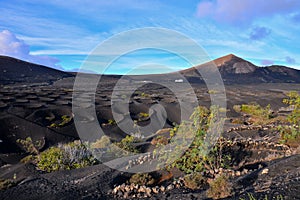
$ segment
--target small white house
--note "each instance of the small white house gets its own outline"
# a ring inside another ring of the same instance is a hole
[[[183,79],[177,79],[176,78],[175,83],[182,83],[183,81]]]

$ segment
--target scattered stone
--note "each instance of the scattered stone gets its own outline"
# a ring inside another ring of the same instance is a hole
[[[241,172],[240,171],[236,171],[235,174],[237,176],[241,176]]]
[[[152,189],[153,193],[158,194],[159,193],[159,189],[157,187],[153,187]]]
[[[269,170],[269,169],[266,168],[262,170],[261,174],[268,174]]]
[[[174,185],[170,184],[171,185],[168,185],[166,189],[169,190],[170,190],[174,189]]]

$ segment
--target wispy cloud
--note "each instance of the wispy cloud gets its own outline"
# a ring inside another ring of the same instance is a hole
[[[0,54],[17,58],[27,61],[39,64],[61,69],[61,67],[56,64],[60,61],[59,60],[55,58],[47,56],[38,56],[30,54],[30,46],[26,44],[23,40],[18,39],[13,33],[7,30],[3,30],[5,31],[0,32]]]
[[[296,62],[296,60],[294,58],[287,56],[286,55],[285,59],[288,64],[295,64]]]
[[[265,27],[261,27],[257,26],[258,27],[254,27],[251,32],[250,35],[250,39],[253,40],[260,40],[270,35],[271,33],[271,29]]]
[[[261,63],[263,66],[273,65],[274,63],[274,61],[268,60],[262,60]]]
[[[273,2],[268,1],[254,0],[243,1],[239,0],[218,0],[212,1],[204,0],[199,3],[197,9],[197,17],[209,17],[219,22],[224,22],[236,25],[238,25],[250,23],[254,20],[261,17],[269,17],[280,14],[284,14],[289,13],[294,11],[298,11],[300,5],[300,1],[296,0],[277,0]]]
[[[277,0],[271,3],[270,1],[248,0],[192,0],[188,3],[157,0],[147,0],[143,1],[135,0],[98,1],[86,0],[63,1],[55,0],[43,1],[35,0],[13,0],[1,2],[0,10],[1,15],[0,22],[0,31],[7,29],[14,33],[17,39],[30,46],[30,56],[51,56],[59,58],[64,68],[79,68],[85,57],[99,44],[115,34],[135,28],[152,27],[163,27],[182,32],[199,43],[212,59],[230,53],[234,53],[245,58],[254,58],[259,65],[264,60],[274,61],[275,65],[279,61],[284,64],[288,64],[285,55],[295,60],[294,66],[297,65],[300,50],[298,45],[300,30],[297,25],[300,20],[299,15],[300,0]],[[116,53],[108,50],[105,55],[111,56]],[[178,45],[178,40],[173,42]],[[196,16],[195,10],[198,4]]]

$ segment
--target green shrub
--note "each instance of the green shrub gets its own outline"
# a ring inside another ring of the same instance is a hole
[[[151,142],[152,145],[165,145],[169,143],[169,139],[165,137],[160,135],[161,136],[158,136],[152,139]]]
[[[134,144],[139,141],[134,137],[128,135],[120,141],[118,142],[111,143],[111,141],[109,137],[105,136],[103,136],[98,140],[93,143],[90,143],[89,146],[94,154],[98,158],[104,159],[104,157],[108,158],[115,157],[121,157],[127,155],[131,153],[139,153]]]
[[[217,94],[219,92],[216,90],[208,90],[208,94]]]
[[[109,125],[116,125],[116,121],[113,119],[109,119],[108,122]]]
[[[283,103],[284,103],[292,107],[293,107],[293,111],[291,113],[288,117],[288,121],[292,124],[295,125],[300,126],[300,96],[298,92],[294,91],[293,91],[288,94],[288,98],[284,99],[283,98]]]
[[[105,136],[103,136],[98,140],[93,143],[91,143],[90,147],[93,149],[101,149],[108,148],[111,143],[110,139],[109,137],[104,135]]]
[[[38,162],[37,163],[37,167],[42,170],[45,171],[50,172],[59,170],[64,169],[64,165],[62,164],[63,152],[60,148],[56,147],[52,147],[48,149],[40,154],[40,158]]]
[[[87,150],[85,146],[80,142],[75,141],[67,144],[61,144],[56,147],[52,147],[41,153],[38,161],[37,162],[37,167],[42,170],[48,172],[60,170],[64,169],[68,169],[68,170],[80,168],[92,165],[97,163],[96,159],[92,156],[91,152]]]
[[[199,189],[207,184],[207,178],[206,178],[200,173],[194,173],[184,176],[184,183],[185,187],[186,187],[193,190],[198,189]]]
[[[117,146],[123,150],[124,150],[124,153],[128,152],[135,153],[139,153],[139,151],[135,148],[134,143],[138,142],[137,141],[135,138],[135,137],[127,135],[125,138],[124,138],[119,142],[113,143]]]
[[[170,130],[170,136],[171,138],[175,136],[176,132],[178,131],[179,125],[178,125],[174,123],[174,127]]]
[[[291,147],[298,147],[300,142],[300,132],[299,127],[291,125],[292,126],[285,125],[283,126],[278,126],[278,128],[280,135],[280,142],[289,145]]]
[[[143,185],[147,186],[152,185],[155,183],[155,179],[148,173],[139,173],[132,175],[130,179],[129,178],[129,183],[139,185],[141,185],[139,186]]]
[[[231,190],[231,184],[229,181],[227,176],[223,175],[220,176],[211,181],[209,181],[209,188],[207,192],[207,196],[210,198],[214,199],[218,199],[225,198],[231,196],[232,191]]]
[[[14,180],[10,179],[0,179],[0,190],[5,190],[17,184],[16,183]]]
[[[141,95],[141,97],[150,97],[150,94],[149,94],[142,92]]]
[[[37,140],[35,144],[30,137],[28,137],[24,140],[23,139],[19,139],[18,138],[17,143],[20,143],[26,152],[32,154],[38,155],[39,153],[39,148],[43,147],[42,146],[42,142]]]
[[[58,123],[53,123],[48,127],[54,128],[63,127],[70,123],[71,122],[73,118],[70,116],[65,115],[61,116],[61,119],[59,123],[57,124]]]
[[[241,105],[234,105],[233,108],[234,111],[238,113],[242,112],[241,111]]]
[[[138,121],[142,121],[148,118],[149,118],[149,113],[140,112],[138,115]]]
[[[195,136],[192,143],[182,156],[173,162],[169,167],[175,167],[184,172],[188,174],[196,172],[201,172],[207,170],[213,169],[217,169],[221,167],[225,168],[229,166],[231,159],[230,155],[223,151],[223,145],[222,140],[219,140],[214,147],[213,147],[206,153],[206,149],[210,147],[206,143],[206,139],[211,136],[207,134],[209,128],[211,124],[216,122],[216,120],[219,110],[217,107],[213,107],[209,110],[204,107],[197,107],[194,112],[191,116],[191,118],[196,129],[192,130],[197,132],[191,135]],[[178,129],[182,131],[175,134],[182,134],[187,135],[189,131],[188,125],[182,123]]]
[[[292,107],[293,111],[288,115],[287,120],[289,124],[290,125],[279,126],[278,129],[280,133],[281,138],[281,142],[289,145],[290,146],[295,147],[299,146],[300,140],[300,95],[296,92],[291,92],[288,94],[288,98],[284,99],[283,102],[284,103]]]
[[[269,121],[272,117],[272,111],[269,104],[265,107],[261,107],[259,104],[255,103],[252,103],[250,104],[234,105],[233,108],[236,112],[241,112],[245,114],[247,114],[251,116],[251,123],[260,125],[269,123]]]
[[[21,163],[26,163],[35,162],[37,158],[35,158],[37,157],[33,155],[29,155],[25,157],[20,160]]]

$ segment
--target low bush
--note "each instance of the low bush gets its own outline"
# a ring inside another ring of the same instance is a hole
[[[97,160],[93,157],[90,151],[79,141],[75,141],[67,144],[60,144],[56,147],[52,147],[41,153],[37,162],[37,167],[42,170],[45,171],[50,172],[64,169],[68,169],[68,170],[80,168],[96,164]]]
[[[91,143],[90,147],[93,149],[100,149],[109,148],[109,146],[111,143],[110,139],[109,137],[104,135],[105,136],[103,136],[99,139],[93,143]]]
[[[300,95],[296,92],[291,92],[288,94],[288,98],[284,99],[283,102],[284,103],[292,107],[293,111],[287,116],[288,125],[279,126],[278,129],[280,133],[281,138],[281,142],[293,147],[295,147],[299,146],[300,142]]]
[[[4,190],[9,188],[15,185],[16,185],[15,181],[11,179],[0,179],[0,190]]]
[[[21,163],[28,163],[35,162],[37,158],[35,158],[37,157],[33,155],[29,155],[25,157],[20,160]]]
[[[169,139],[164,136],[158,136],[156,137],[151,140],[151,144],[154,145],[165,145],[169,143]]]
[[[170,137],[173,138],[178,130],[179,126],[179,124],[178,126],[175,122],[173,125],[174,126],[170,131]]]
[[[270,105],[268,105],[265,107],[263,107],[256,103],[252,103],[250,104],[242,104],[240,107],[240,112],[251,116],[251,123],[260,125],[268,123],[269,121],[272,117],[272,111],[270,107]],[[236,106],[235,108],[236,112],[238,110]]]
[[[146,98],[150,97],[150,94],[148,94],[143,92],[139,95],[141,95],[141,97],[146,97],[144,98],[148,97]]]
[[[139,185],[143,185],[147,186],[152,185],[155,183],[155,179],[148,173],[139,173],[132,175],[130,179],[129,178],[129,183]]]
[[[284,103],[292,107],[293,109],[293,110],[289,116],[288,114],[288,118],[289,122],[295,125],[300,126],[300,96],[298,92],[294,91],[291,91],[287,96],[289,97],[285,99],[283,99],[283,103]]]
[[[65,115],[61,116],[61,119],[59,123],[53,123],[48,127],[54,128],[63,127],[67,125],[71,122],[73,118],[70,116]]]
[[[108,122],[109,125],[116,125],[116,121],[113,119],[109,119]]]
[[[186,187],[193,190],[198,189],[199,189],[207,184],[207,178],[205,177],[200,173],[191,173],[193,174],[189,174],[185,176],[184,177],[184,183],[185,187]]]
[[[24,150],[28,153],[32,154],[37,155],[39,154],[39,150],[42,146],[42,142],[40,141],[38,141],[34,143],[30,137],[28,137],[24,140],[25,139],[19,139],[18,138],[17,143],[21,144]]]
[[[225,198],[231,196],[232,192],[231,189],[232,187],[230,181],[229,183],[228,177],[224,175],[221,175],[210,181],[209,182],[209,188],[207,192],[207,196],[210,198],[214,199],[218,199]]]
[[[219,110],[217,107],[213,107],[209,110],[204,107],[198,107],[194,112],[191,117],[192,120],[196,129],[191,130],[196,132],[192,142],[190,146],[181,157],[174,162],[168,167],[175,167],[184,172],[188,174],[198,172],[202,172],[206,170],[225,168],[229,166],[231,161],[230,154],[225,152],[223,146],[222,140],[219,140],[207,153],[205,149],[209,148],[206,143],[206,138],[212,136],[207,134],[209,128],[212,123],[215,123]],[[189,130],[188,125],[181,123],[179,130],[183,130],[180,132],[175,133],[177,134],[184,134],[186,135]],[[215,131],[220,131],[219,129]]]
[[[132,136],[127,135],[125,138],[124,138],[119,142],[113,143],[117,146],[123,150],[124,150],[124,153],[128,152],[135,153],[139,153],[139,151],[135,148],[134,143],[138,142],[136,138]]]
[[[142,121],[148,119],[149,117],[149,113],[140,112],[138,115],[138,121]]]

